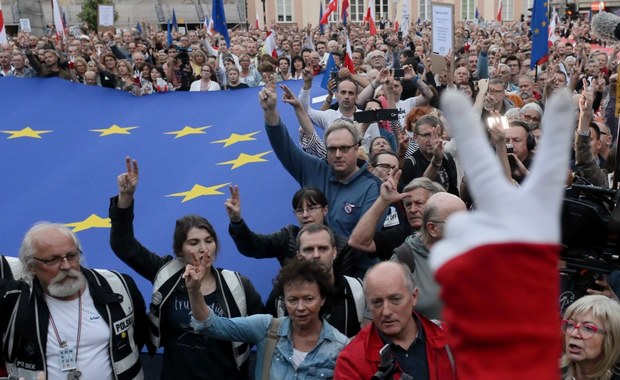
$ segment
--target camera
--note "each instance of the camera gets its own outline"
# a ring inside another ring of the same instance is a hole
[[[619,190],[593,186],[578,178],[573,183],[572,187],[566,190],[563,206],[561,223],[562,227],[562,241],[563,249],[560,257],[566,263],[566,267],[561,270],[562,292],[560,299],[560,304],[562,311],[577,299],[587,294],[587,288],[600,290],[595,281],[612,272],[620,269],[620,210],[617,206],[620,195]]]

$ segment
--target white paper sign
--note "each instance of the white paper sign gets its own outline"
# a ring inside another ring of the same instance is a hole
[[[434,4],[432,6],[432,45],[433,53],[443,56],[447,56],[453,48],[454,24],[454,6],[449,4]]]
[[[98,24],[99,26],[112,27],[114,24],[114,6],[108,5],[98,5],[98,15],[99,19]]]
[[[20,24],[20,28],[22,32],[26,32],[30,33],[31,32],[31,28],[30,19],[26,18],[24,19],[19,19]]]

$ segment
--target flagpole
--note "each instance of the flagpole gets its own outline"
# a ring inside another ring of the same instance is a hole
[[[264,27],[265,30],[268,30],[267,26],[266,9],[266,0],[261,0],[262,2],[263,17]]]

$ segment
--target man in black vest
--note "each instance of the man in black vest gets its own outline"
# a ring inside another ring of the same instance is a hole
[[[145,303],[134,282],[129,276],[109,271],[88,269],[81,266],[82,252],[77,236],[64,225],[43,222],[34,225],[25,235],[19,253],[19,259],[24,269],[23,280],[0,280],[0,331],[4,331],[3,344],[4,360],[10,375],[16,378],[57,378],[116,379],[123,380],[144,379],[139,357],[140,349],[147,340]]]

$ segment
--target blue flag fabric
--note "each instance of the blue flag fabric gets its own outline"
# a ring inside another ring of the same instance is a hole
[[[320,5],[319,25],[319,27],[321,36],[322,35],[324,34],[324,25],[320,23],[320,21],[323,17],[323,1],[321,0]]]
[[[214,23],[214,30],[223,36],[226,42],[227,47],[230,47],[230,40],[226,23],[223,0],[213,0],[212,9],[212,16]]]
[[[170,20],[168,20],[167,25],[167,46],[170,47],[171,47],[173,43],[173,39],[171,29],[171,24]]]
[[[321,87],[327,90],[328,88],[328,82],[330,77],[330,73],[333,72],[338,72],[339,69],[338,69],[331,53],[330,53],[327,61],[324,73],[324,75],[321,82]]]
[[[530,68],[533,69],[538,64],[542,64],[548,58],[548,27],[549,23],[547,11],[547,0],[534,0],[534,5],[533,5],[531,22],[532,40],[531,61]]]
[[[178,25],[176,15],[174,8],[173,7],[172,16],[172,26],[176,32],[177,30],[178,32]]]
[[[135,204],[135,234],[145,247],[161,255],[170,254],[175,219],[188,214],[204,215],[213,225],[220,241],[216,266],[238,271],[249,277],[265,300],[272,287],[272,279],[279,267],[277,260],[258,260],[245,257],[238,253],[227,231],[229,221],[223,204],[229,196],[228,184],[239,185],[243,219],[258,233],[271,233],[288,224],[297,223],[291,210],[291,198],[299,186],[283,168],[273,152],[267,137],[257,94],[260,88],[212,92],[173,92],[137,97],[125,92],[77,84],[59,79],[27,79],[8,77],[0,79],[0,102],[6,109],[0,128],[0,168],[3,180],[0,192],[4,222],[0,236],[0,254],[16,256],[24,233],[37,221],[45,220],[66,223],[74,230],[81,241],[87,267],[113,269],[132,274],[146,299],[150,299],[151,284],[133,272],[114,255],[109,246],[109,227],[108,212],[109,198],[117,194],[117,176],[125,171],[124,157],[130,156],[139,162],[140,175]],[[293,138],[297,136],[298,123],[292,108],[279,100],[278,109]],[[313,86],[313,96],[325,95],[325,91],[318,86],[319,75]],[[295,93],[300,90],[303,81],[291,81],[287,83]],[[71,99],[71,107],[85,116],[77,119],[74,112],[67,112],[67,99]],[[38,104],[34,112],[31,104]]]
[[[142,32],[142,28],[140,22],[137,22],[136,28],[139,33],[142,34],[143,30]]]
[[[478,20],[479,18],[480,17],[478,8],[476,6],[475,11],[475,20]]]

